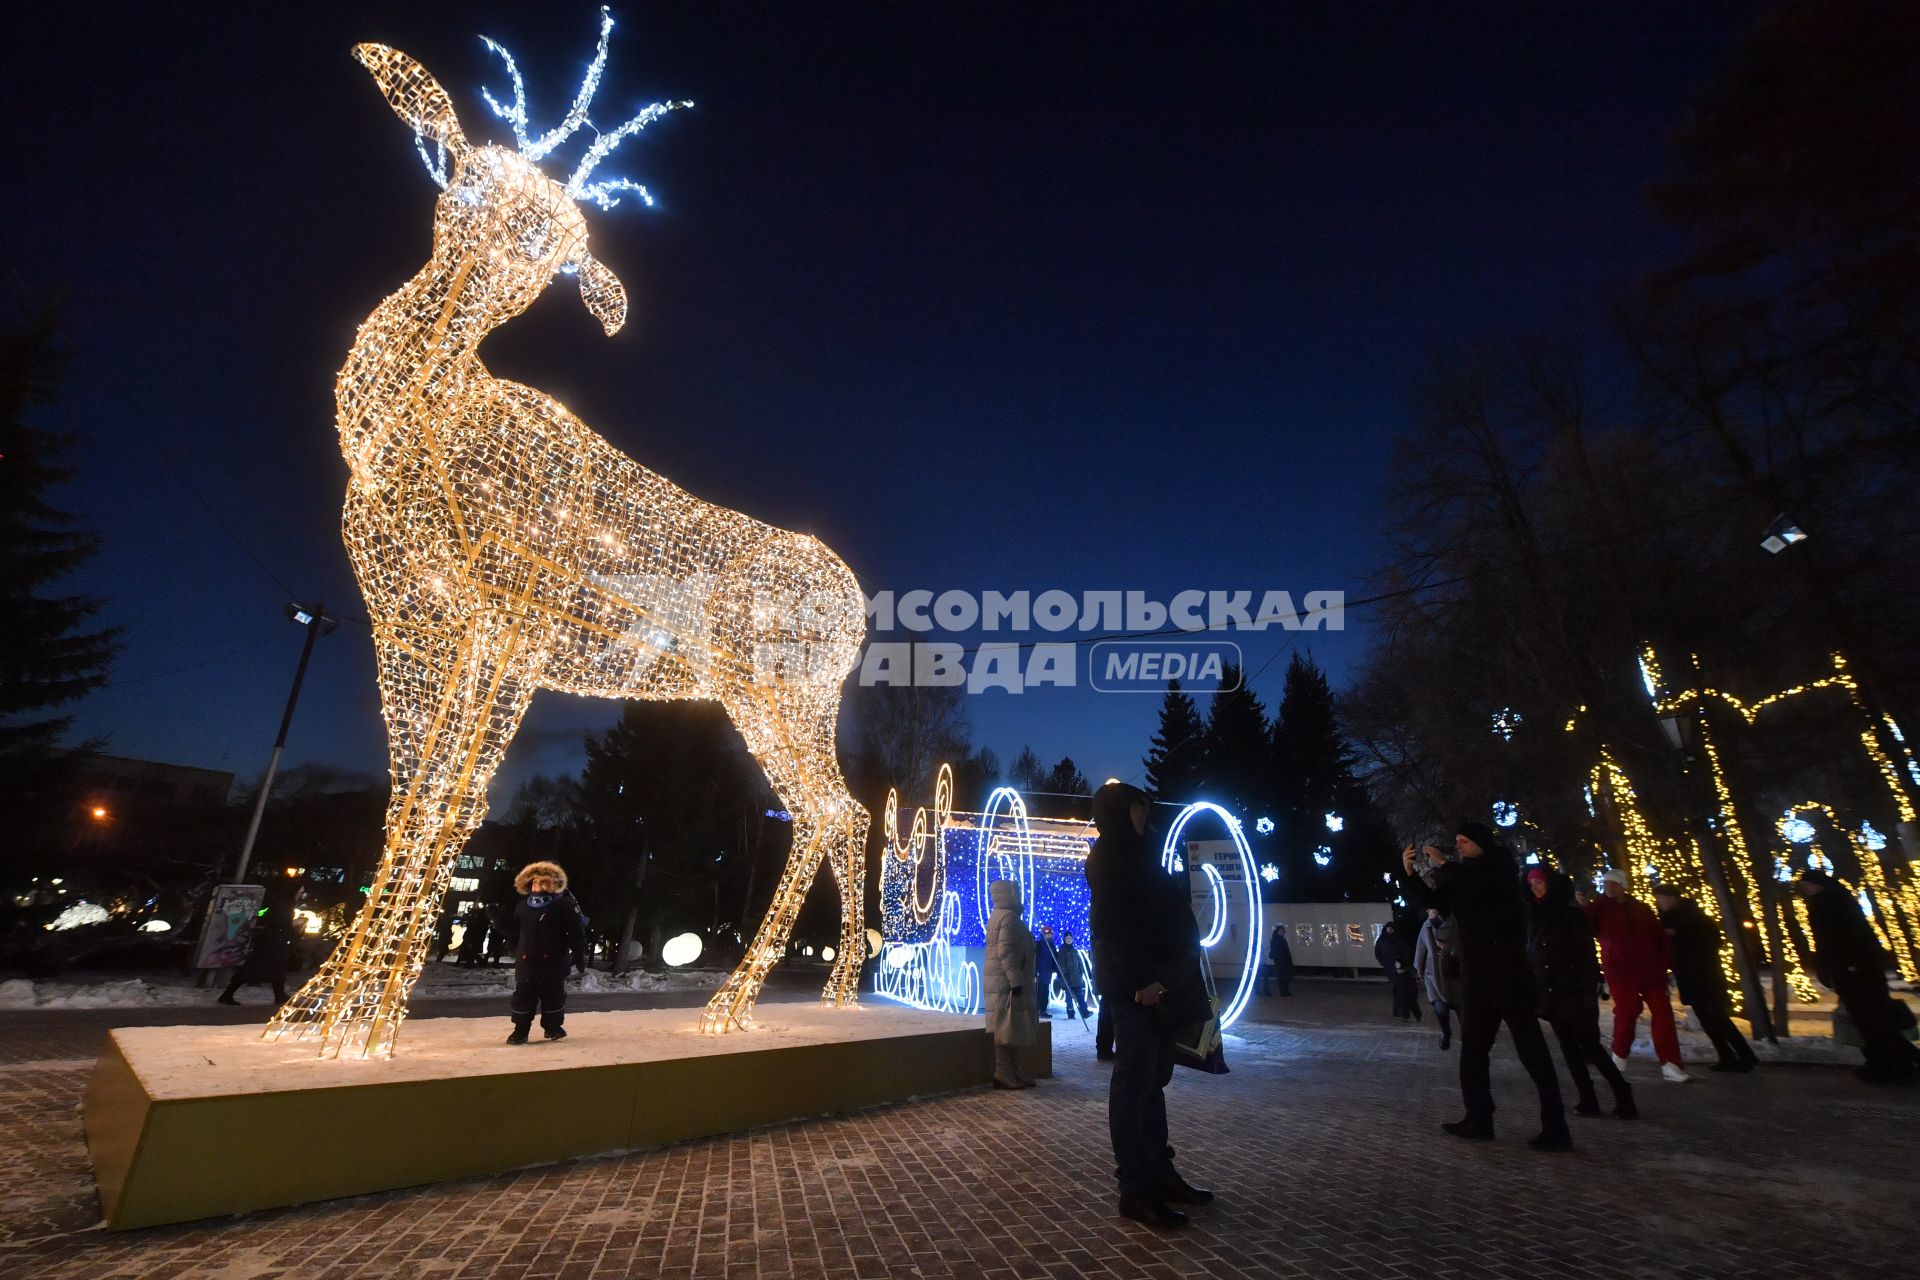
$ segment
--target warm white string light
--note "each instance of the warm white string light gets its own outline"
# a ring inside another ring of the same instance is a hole
[[[524,87],[509,58],[516,105],[502,110],[526,150],[469,144],[445,90],[410,56],[379,44],[354,49],[396,112],[441,159],[431,260],[364,322],[336,385],[339,435],[351,475],[342,532],[371,616],[392,780],[383,856],[360,914],[325,965],[273,1018],[268,1036],[317,1036],[323,1053],[390,1054],[460,850],[485,813],[487,788],[537,687],[596,697],[710,699],[721,702],[792,817],[792,849],[770,906],[741,963],[706,1007],[700,1025],[711,1032],[746,1025],[767,972],[784,952],[798,910],[823,861],[840,885],[843,931],[823,1000],[853,1004],[863,955],[866,812],[850,797],[838,766],[835,728],[842,685],[864,637],[864,600],[852,572],[820,542],[699,500],[620,454],[548,395],[490,375],[476,352],[484,335],[525,310],[563,270],[575,275],[584,302],[610,335],[625,323],[627,298],[617,276],[590,255],[578,192],[544,174],[534,159],[584,123],[612,23],[603,15],[600,49],[571,111],[558,129],[528,141]],[[577,183],[624,138],[667,109],[655,106],[592,145]]]

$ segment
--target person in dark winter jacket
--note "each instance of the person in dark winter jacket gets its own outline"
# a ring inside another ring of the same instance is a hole
[[[1507,1026],[1518,1055],[1534,1083],[1540,1100],[1541,1132],[1529,1142],[1537,1150],[1567,1150],[1572,1146],[1553,1062],[1535,1014],[1534,992],[1526,947],[1526,916],[1514,860],[1487,825],[1463,820],[1454,839],[1459,861],[1443,861],[1439,849],[1429,846],[1420,855],[1411,845],[1402,852],[1410,897],[1428,897],[1431,905],[1452,917],[1458,932],[1461,967],[1462,1020],[1459,1074],[1466,1115],[1442,1127],[1451,1134],[1468,1139],[1492,1139],[1494,1132],[1489,1053],[1503,1023]],[[1416,867],[1425,893],[1415,886]]]
[[[1718,1072],[1749,1072],[1758,1064],[1756,1055],[1732,1022],[1720,957],[1725,934],[1696,904],[1686,898],[1673,886],[1661,885],[1654,891],[1661,924],[1669,935],[1672,971],[1681,1000],[1693,1009],[1695,1018],[1716,1049],[1718,1061],[1709,1069]]]
[[[537,1011],[546,1040],[564,1039],[565,981],[571,968],[584,973],[586,964],[584,919],[573,896],[566,891],[567,878],[563,869],[553,862],[537,861],[524,867],[514,879],[515,890],[523,896],[508,927],[515,958],[515,987],[510,1005],[513,1025],[508,1044],[525,1044]]]
[[[487,909],[483,905],[475,904],[461,918],[463,932],[457,953],[457,963],[465,968],[479,965],[485,957],[487,940],[490,927]]]
[[[1670,942],[1654,910],[1629,892],[1626,873],[1612,868],[1603,875],[1604,895],[1596,899],[1582,893],[1577,897],[1599,941],[1606,984],[1614,1006],[1612,1052],[1616,1065],[1624,1070],[1642,1007],[1647,1009],[1653,1046],[1666,1081],[1685,1084],[1693,1078],[1684,1070],[1668,988]]]
[[[1108,1123],[1117,1166],[1121,1215],[1161,1228],[1184,1226],[1188,1216],[1173,1205],[1209,1203],[1214,1193],[1191,1186],[1174,1168],[1168,1136],[1164,1091],[1173,1070],[1173,1035],[1154,1008],[1169,989],[1161,975],[1171,976],[1197,953],[1199,933],[1185,882],[1166,873],[1145,837],[1151,801],[1142,790],[1112,781],[1101,787],[1092,800],[1097,836],[1084,867],[1090,891],[1095,981],[1104,1016],[1111,1013],[1116,1055],[1110,1083]]]
[[[1274,986],[1278,995],[1284,997],[1291,996],[1290,987],[1294,974],[1294,963],[1285,924],[1276,925],[1270,938],[1269,957],[1272,968]]]
[[[1374,955],[1388,978],[1393,1016],[1401,1020],[1420,1020],[1421,1013],[1416,993],[1413,967],[1414,947],[1412,937],[1403,923],[1389,922],[1383,928],[1375,943]]]
[[[276,1006],[284,1004],[288,998],[285,984],[289,966],[293,935],[291,914],[294,906],[294,895],[282,892],[267,898],[262,914],[256,920],[246,961],[237,971],[216,1002],[227,1005],[238,1005],[235,995],[241,986],[263,983],[271,986]]]
[[[1050,1007],[1053,986],[1058,973],[1058,961],[1050,926],[1042,926],[1034,940],[1036,963],[1035,981],[1037,1018],[1050,1021]]]
[[[1070,1016],[1085,1020],[1088,1012],[1085,963],[1074,942],[1074,934],[1067,930],[1054,953],[1059,979]]]
[[[1631,1119],[1639,1114],[1629,1084],[1602,1046],[1599,1032],[1597,990],[1599,974],[1593,933],[1583,912],[1574,904],[1572,882],[1558,871],[1535,865],[1527,871],[1529,917],[1528,948],[1540,1017],[1551,1025],[1578,1093],[1577,1114],[1595,1116],[1602,1111],[1588,1067],[1596,1069],[1612,1090],[1615,1116]]]
[[[1856,1073],[1865,1082],[1911,1084],[1920,1073],[1920,1051],[1900,1034],[1901,1015],[1886,987],[1886,954],[1847,887],[1822,871],[1810,870],[1803,873],[1794,887],[1805,898],[1814,954],[1815,976],[1835,993],[1861,1036],[1865,1063]]]
[[[1460,968],[1456,950],[1456,932],[1451,921],[1436,909],[1430,907],[1415,944],[1414,959],[1415,976],[1423,983],[1441,1032],[1439,1047],[1443,1051],[1450,1047],[1452,1038],[1451,1016],[1460,999]]]

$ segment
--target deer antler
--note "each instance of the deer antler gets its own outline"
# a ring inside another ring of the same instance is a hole
[[[481,36],[484,45],[503,59],[513,86],[513,104],[505,106],[483,87],[482,96],[493,112],[512,127],[518,151],[530,160],[539,161],[583,126],[593,128],[588,119],[589,109],[606,66],[610,33],[614,25],[609,9],[603,6],[596,52],[570,108],[560,123],[537,139],[530,138],[527,98],[523,79],[511,52],[489,37]],[[595,130],[596,137],[564,187],[573,199],[590,199],[604,210],[615,207],[620,192],[636,192],[646,205],[654,202],[644,186],[626,179],[586,182],[593,169],[615,150],[622,141],[674,109],[694,106],[691,100],[651,104],[618,128],[604,133]]]
[[[609,38],[614,24],[608,8],[603,5],[596,51],[570,109],[559,125],[535,140],[530,140],[527,132],[529,124],[524,83],[511,53],[491,38],[480,37],[487,48],[500,56],[505,63],[513,83],[514,102],[511,108],[502,107],[483,87],[482,94],[491,109],[513,127],[518,150],[530,160],[539,161],[587,122],[589,107],[607,63]]]
[[[599,134],[566,184],[567,193],[576,199],[590,198],[603,209],[609,209],[619,202],[614,193],[623,190],[638,191],[645,202],[651,206],[652,200],[644,187],[625,179],[615,179],[589,184],[585,181],[595,167],[616,149],[620,143],[674,109],[689,108],[695,105],[690,101],[654,103],[615,130]]]

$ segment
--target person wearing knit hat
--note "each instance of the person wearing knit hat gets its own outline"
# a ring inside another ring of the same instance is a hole
[[[1407,897],[1419,907],[1431,906],[1452,917],[1457,934],[1461,979],[1461,1030],[1459,1077],[1466,1115],[1459,1121],[1442,1125],[1444,1131],[1461,1138],[1487,1140],[1494,1138],[1494,1106],[1490,1077],[1490,1051],[1503,1023],[1508,1029],[1518,1056],[1534,1083],[1540,1100],[1541,1130],[1528,1144],[1538,1151],[1564,1151],[1572,1146],[1557,1075],[1535,1011],[1533,984],[1526,949],[1526,921],[1514,860],[1491,829],[1476,821],[1458,823],[1454,843],[1458,861],[1442,861],[1439,850],[1429,846],[1422,857],[1410,844],[1402,853]]]
[[[1615,1008],[1611,1051],[1615,1066],[1624,1072],[1643,1006],[1647,1011],[1653,1044],[1663,1078],[1674,1083],[1691,1082],[1681,1055],[1668,987],[1671,942],[1653,909],[1630,893],[1626,872],[1614,867],[1602,875],[1604,897],[1579,896],[1581,906],[1600,943],[1603,974]]]

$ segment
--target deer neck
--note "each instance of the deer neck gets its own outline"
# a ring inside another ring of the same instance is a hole
[[[472,273],[484,269],[472,255],[453,261],[432,260],[404,286],[382,302],[362,326],[335,388],[343,452],[357,479],[376,481],[392,460],[412,450],[448,402],[461,399],[476,379],[489,377],[476,355],[479,342],[503,319],[475,300],[484,292],[473,287]]]

